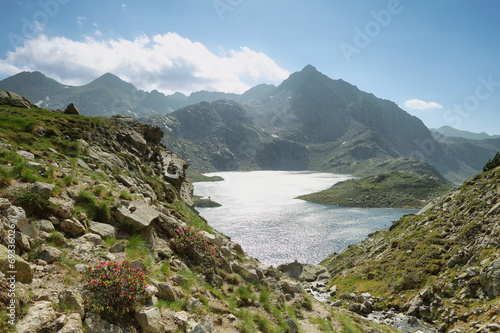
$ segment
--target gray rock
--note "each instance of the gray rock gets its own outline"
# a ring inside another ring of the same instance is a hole
[[[97,315],[93,313],[87,313],[85,319],[86,333],[124,333],[123,329],[118,326],[112,324],[102,319]]]
[[[72,313],[67,316],[66,321],[62,329],[61,330],[57,331],[57,333],[83,333],[83,330],[82,319],[79,313]]]
[[[303,268],[301,275],[299,277],[300,280],[311,282],[317,280],[320,276],[324,278],[328,278],[330,274],[327,274],[327,268],[321,265],[305,264]]]
[[[161,282],[156,284],[156,286],[158,290],[157,297],[160,298],[173,301],[177,300],[177,296],[173,288],[169,283],[165,282]]]
[[[60,229],[65,232],[73,236],[76,236],[84,233],[85,231],[85,227],[77,220],[73,218],[69,219],[62,220],[59,226]]]
[[[30,249],[30,244],[29,237],[24,234],[21,232],[16,232],[15,237],[16,245],[23,251],[29,251]],[[0,234],[1,236],[1,231]]]
[[[42,182],[37,182],[31,187],[30,191],[33,193],[36,193],[42,195],[40,196],[48,197],[51,195],[55,187],[55,185]]]
[[[64,112],[65,114],[78,115],[79,115],[79,111],[77,107],[72,103],[70,103],[66,108]]]
[[[135,318],[141,327],[143,333],[163,333],[165,328],[161,320],[161,315],[160,310],[156,307],[154,307],[149,309],[141,310],[135,313]]]
[[[480,278],[479,280],[482,287],[490,299],[494,299],[500,295],[500,259],[497,259],[481,270],[480,274]]]
[[[102,238],[108,237],[112,237],[112,238],[116,236],[116,228],[113,226],[109,224],[97,222],[92,221],[90,226],[89,228],[90,232],[91,232],[98,235]]]
[[[32,333],[39,332],[48,327],[52,322],[56,320],[56,314],[53,308],[51,303],[47,301],[39,301],[29,308],[27,315],[18,322],[16,326],[18,333]]]
[[[0,90],[0,102],[1,100],[3,105],[4,104],[15,107],[26,108],[31,109],[36,108],[34,109],[39,108],[28,100],[28,99],[13,92],[2,90]]]
[[[48,220],[42,219],[44,220],[39,220],[34,222],[35,227],[42,231],[49,233],[55,230],[53,223]]]
[[[300,278],[298,277],[302,274],[303,268],[303,264],[299,263],[296,259],[293,263],[283,264],[280,265],[276,268],[280,271],[286,274],[290,277],[295,278]]]
[[[15,255],[15,261],[13,269],[9,261],[9,253],[8,249],[4,246],[0,244],[0,271],[8,277],[12,274],[7,274],[7,271],[16,271],[16,281],[27,284],[32,282],[33,278],[33,271],[30,265],[23,259],[17,255]]]
[[[11,205],[8,209],[5,210],[4,215],[9,222],[16,225],[19,231],[33,239],[38,238],[38,233],[31,221],[27,219],[24,209],[20,207],[15,206]]]
[[[108,251],[111,253],[117,253],[124,252],[126,247],[126,245],[122,242],[118,242],[111,246]]]
[[[95,245],[100,245],[104,243],[102,239],[99,235],[91,233],[89,233],[82,236],[81,235],[81,239],[87,242],[91,243]]]
[[[49,264],[53,263],[54,262],[60,258],[63,254],[61,251],[54,247],[50,246],[44,246],[40,249],[42,250],[39,252],[39,258],[45,261]]]
[[[279,283],[280,286],[283,290],[284,291],[288,293],[294,293],[298,290],[296,290],[297,283],[289,280],[283,280],[279,281]]]
[[[35,157],[35,155],[29,152],[25,151],[17,151],[17,154],[24,158],[28,160],[33,161]]]
[[[73,312],[77,312],[83,319],[85,313],[85,309],[83,299],[80,293],[76,291],[70,290],[64,290],[59,293],[58,297],[59,299],[59,303],[64,310],[69,310]]]
[[[149,226],[151,222],[160,216],[160,212],[153,207],[148,205],[145,201],[141,200],[135,200],[130,202],[129,206],[123,206],[118,208],[115,213],[117,220],[121,223],[128,225],[137,230],[141,230]]]

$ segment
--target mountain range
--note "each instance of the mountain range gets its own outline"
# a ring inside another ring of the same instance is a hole
[[[17,74],[0,82],[0,88],[15,92],[46,108],[55,109],[63,108],[70,103],[75,103],[83,115],[102,116],[125,114],[139,119],[144,123],[160,126],[165,134],[164,144],[190,162],[195,169],[204,172],[223,170],[274,169],[287,170],[313,170],[367,175],[385,172],[388,165],[397,170],[413,170],[424,167],[423,163],[431,164],[448,179],[457,182],[477,173],[488,159],[500,149],[500,138],[492,137],[481,140],[452,137],[438,137],[426,127],[420,119],[407,113],[391,101],[378,98],[342,80],[333,80],[309,65],[302,70],[293,74],[279,85],[258,85],[241,95],[201,91],[188,96],[178,93],[167,96],[157,91],[145,92],[109,73],[84,86],[76,87],[62,85],[38,72]]]

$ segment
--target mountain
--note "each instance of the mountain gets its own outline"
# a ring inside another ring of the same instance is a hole
[[[111,116],[119,114],[125,114],[134,118],[163,114],[167,114],[182,107],[204,101],[212,102],[221,99],[233,100],[244,103],[257,99],[275,86],[262,84],[250,89],[243,94],[234,94],[204,91],[194,92],[187,96],[181,93],[177,93],[168,96],[156,90],[149,92],[139,90],[131,84],[124,81],[115,75],[110,73],[105,74],[86,85],[80,86],[67,86],[47,77],[39,72],[23,72],[0,81],[0,90],[12,91],[29,99],[39,106],[50,109],[64,109],[70,103],[76,104],[81,114],[89,116]]]
[[[62,85],[37,72],[17,74],[0,82],[0,89],[14,90],[10,86],[23,91],[25,96],[39,100],[41,106],[53,109],[62,109],[73,102],[83,115],[102,116],[125,114],[162,127],[166,134],[164,142],[167,146],[178,147],[183,157],[191,160],[195,168],[203,172],[221,170],[274,169],[293,170],[304,169],[354,174],[358,176],[366,176],[384,172],[382,165],[388,161],[399,164],[398,168],[407,169],[416,163],[408,163],[404,156],[420,162],[423,169],[426,163],[434,165],[449,181],[460,182],[479,171],[488,158],[500,149],[500,140],[493,138],[478,140],[452,137],[436,138],[419,119],[407,113],[391,101],[381,99],[342,80],[333,80],[309,65],[302,70],[293,74],[278,86],[259,85],[240,95],[205,91],[195,92],[188,96],[178,93],[168,96],[157,91],[145,92],[109,73],[84,86],[72,87]]]
[[[498,215],[500,211],[500,166],[487,172],[483,172],[469,179],[457,189],[433,201],[415,215],[407,215],[394,222],[389,229],[373,232],[366,240],[350,246],[340,254],[333,254],[322,263],[328,268],[332,277],[327,286],[336,293],[332,300],[339,302],[345,307],[368,317],[373,310],[379,311],[376,316],[380,321],[390,320],[396,312],[415,317],[437,326],[439,332],[493,332],[499,330],[498,313],[500,306],[500,233]]]
[[[431,133],[439,139],[442,139],[444,135],[444,137],[456,137],[474,140],[480,140],[500,138],[500,135],[496,135],[492,136],[484,132],[478,133],[470,132],[456,129],[452,127],[448,126],[443,126],[437,129],[430,129]]]
[[[364,176],[387,172],[386,167],[389,160],[393,171],[427,169],[425,162],[433,165],[450,180],[460,181],[479,171],[481,167],[500,146],[500,142],[492,141],[487,142],[466,140],[462,142],[437,140],[421,121],[398,107],[395,103],[375,97],[342,80],[332,80],[308,64],[302,71],[294,73],[277,87],[270,86],[254,87],[262,96],[245,103],[216,101],[211,103],[201,103],[182,108],[166,116],[141,118],[142,122],[158,125],[167,133],[165,143],[179,151],[199,170],[205,172],[220,170],[249,169],[255,168],[293,170],[304,169],[354,174]]]

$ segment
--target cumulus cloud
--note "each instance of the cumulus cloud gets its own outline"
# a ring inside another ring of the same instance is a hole
[[[423,110],[432,109],[438,109],[443,108],[443,106],[435,102],[429,102],[417,99],[412,99],[404,102],[404,107],[408,108],[409,109]]]
[[[208,50],[203,44],[182,37],[174,32],[150,37],[145,34],[132,40],[120,39],[99,40],[87,36],[80,42],[61,37],[48,37],[44,35],[25,41],[23,45],[8,53],[5,59],[0,59],[0,74],[12,75],[22,71],[39,71],[50,77],[66,84],[75,85],[85,84],[105,73],[110,72],[141,89],[149,91],[155,89],[168,94],[178,91],[185,93],[202,90],[242,93],[257,83],[278,83],[288,77],[289,72],[281,68],[270,58],[263,53],[244,47],[229,51],[222,55],[217,55]]]

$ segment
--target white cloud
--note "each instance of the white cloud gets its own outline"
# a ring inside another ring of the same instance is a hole
[[[22,71],[38,71],[65,84],[78,85],[85,84],[105,73],[110,72],[141,89],[149,91],[155,89],[169,94],[177,91],[187,93],[200,90],[232,92],[241,93],[259,83],[278,83],[287,78],[290,73],[279,66],[265,54],[243,47],[237,50],[231,50],[222,55],[215,55],[202,44],[182,37],[174,32],[150,37],[143,35],[132,40],[121,39],[97,40],[91,37],[86,37],[81,41],[75,41],[62,37],[49,37],[42,35],[26,41],[23,45],[8,53],[5,59],[0,59],[0,74],[12,75]]]
[[[432,109],[438,109],[443,108],[443,106],[435,102],[427,102],[422,100],[416,99],[412,99],[404,102],[404,107],[408,108],[409,109],[423,110]]]
[[[76,16],[77,23],[80,28],[84,28],[82,27],[84,26],[86,21],[86,17],[82,16],[78,16],[77,18]]]

